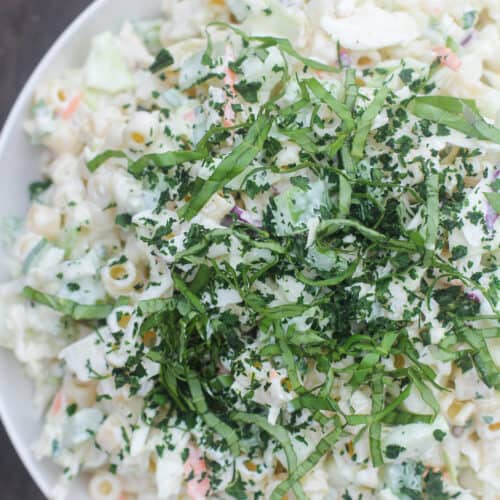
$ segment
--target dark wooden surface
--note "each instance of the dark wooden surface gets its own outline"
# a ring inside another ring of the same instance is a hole
[[[1,128],[17,95],[39,60],[62,31],[86,6],[90,4],[92,0],[0,0],[0,126]],[[0,500],[43,500],[43,496],[34,484],[15,453],[2,427],[0,427]]]

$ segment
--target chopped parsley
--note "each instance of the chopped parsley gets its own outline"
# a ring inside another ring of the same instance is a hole
[[[236,90],[247,102],[252,103],[258,103],[258,91],[262,86],[262,82],[249,82],[243,81],[234,85]]]
[[[390,459],[397,459],[400,454],[404,451],[406,450],[406,448],[398,445],[388,445],[385,450],[385,456]]]
[[[66,410],[67,415],[71,417],[72,416],[76,413],[78,407],[76,403],[73,403],[67,407]]]
[[[132,224],[132,216],[129,214],[123,213],[125,214],[118,214],[115,219],[115,223],[120,226],[124,228],[126,228]]]
[[[154,62],[149,68],[152,73],[157,73],[165,69],[170,66],[174,63],[174,59],[171,53],[166,49],[162,48],[159,53],[158,53]]]
[[[446,435],[446,432],[443,431],[439,429],[436,429],[433,433],[434,438],[439,442],[442,442]]]
[[[39,201],[42,194],[49,189],[53,182],[49,179],[45,180],[36,182],[29,184],[29,193],[30,201]]]
[[[294,176],[290,178],[290,182],[295,186],[297,187],[303,191],[308,191],[309,189],[309,180],[307,177],[301,176]]]

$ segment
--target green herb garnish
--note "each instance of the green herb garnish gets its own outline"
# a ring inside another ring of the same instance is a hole
[[[171,53],[166,49],[162,48],[159,53],[158,53],[154,62],[149,68],[152,73],[157,73],[170,66],[174,63],[174,59]]]

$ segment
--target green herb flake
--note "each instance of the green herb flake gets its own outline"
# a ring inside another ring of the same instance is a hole
[[[452,260],[456,260],[460,259],[464,257],[468,254],[468,250],[466,246],[460,245],[458,245],[452,248]]]
[[[236,500],[244,500],[248,499],[246,491],[246,485],[239,474],[238,474],[235,480],[230,484],[228,488],[226,488],[226,493],[230,496]]]
[[[124,228],[125,228],[129,227],[132,223],[132,215],[125,213],[121,214],[118,214],[115,219],[115,224],[116,224]]]
[[[386,447],[384,452],[385,456],[389,459],[397,459],[400,454],[406,450],[406,448],[395,444],[391,444]]]
[[[399,74],[400,79],[403,83],[408,84],[412,82],[414,73],[414,70],[410,68],[404,68]]]
[[[174,63],[174,59],[171,53],[166,49],[162,48],[159,53],[158,53],[154,62],[149,69],[152,73],[157,73],[165,69],[170,66]]]
[[[67,415],[71,417],[72,416],[76,413],[78,407],[76,403],[72,403],[71,405],[67,406],[66,411]]]
[[[41,196],[49,189],[53,182],[49,179],[46,180],[34,182],[29,185],[29,193],[30,201],[34,202],[39,201]]]
[[[234,85],[235,90],[249,103],[258,103],[258,92],[262,86],[262,82],[250,82],[242,81]]]
[[[291,184],[297,187],[303,191],[308,191],[309,189],[309,180],[307,177],[301,176],[295,176],[290,178],[290,180]]]
[[[435,429],[433,433],[433,437],[439,442],[442,442],[444,438],[445,438],[447,434],[443,431],[439,429]]]

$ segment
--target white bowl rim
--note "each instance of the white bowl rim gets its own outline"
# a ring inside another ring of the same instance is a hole
[[[30,100],[41,76],[43,75],[53,59],[64,45],[74,36],[85,22],[109,0],[95,0],[86,7],[64,30],[59,36],[37,65],[24,85],[21,92],[16,99],[8,115],[0,134],[0,158],[7,147],[9,136],[18,123],[18,116],[23,112],[25,103]],[[23,445],[18,434],[12,414],[8,411],[5,398],[0,397],[0,417],[11,442],[24,466],[38,487],[46,497],[50,497],[51,486],[40,470],[36,467],[35,460],[29,448]]]

